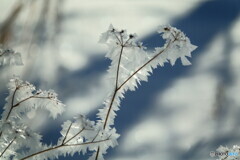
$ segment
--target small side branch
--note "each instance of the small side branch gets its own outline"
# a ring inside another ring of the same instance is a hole
[[[64,145],[71,141],[73,139],[80,134],[86,129],[84,128],[81,129],[81,130],[72,137],[62,144],[64,144]]]
[[[100,131],[98,131],[98,132],[93,139],[92,142],[94,142],[98,135]]]
[[[106,141],[110,140],[109,139],[109,138],[106,139],[92,142],[88,142],[76,144],[63,144],[50,148],[40,151],[25,157],[19,160],[25,160],[33,157],[40,154],[48,152],[54,150],[65,147],[69,147],[78,146],[87,145],[99,143]]]
[[[5,120],[6,121],[9,117],[13,109],[14,101],[17,90],[18,90],[22,87],[21,86],[17,86],[13,93],[11,103],[11,107]]]
[[[140,71],[146,66],[160,55],[165,51],[166,51],[166,50],[169,46],[171,42],[171,41],[167,44],[166,48],[158,53],[144,64],[140,67],[131,75],[117,88],[117,91],[121,89],[130,79]]]
[[[69,126],[65,136],[62,142],[62,144],[64,144],[70,130],[73,123],[71,121],[71,124]]]
[[[35,95],[31,96],[22,100],[17,103],[13,105],[13,102],[11,108],[6,118],[7,121],[13,109],[20,105],[21,104],[26,101],[34,98],[39,99],[47,99],[51,100],[51,98],[50,97],[38,96]],[[14,98],[15,94],[14,94],[12,102],[14,101]]]
[[[0,157],[4,156],[3,155],[12,144],[16,139],[16,136],[8,145],[1,154]]]

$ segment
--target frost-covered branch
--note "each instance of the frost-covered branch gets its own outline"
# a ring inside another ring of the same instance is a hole
[[[0,66],[9,65],[23,65],[22,58],[21,59],[21,54],[19,52],[15,52],[14,50],[4,47],[0,44]]]
[[[87,149],[91,150],[97,146],[106,144],[111,145],[109,146],[114,145],[114,140],[112,136],[113,135],[112,133],[106,134],[102,134],[101,138],[97,138],[98,133],[100,132],[95,132],[92,127],[93,123],[92,122],[87,120],[83,117],[82,116],[77,118],[74,122],[66,121],[62,126],[63,128],[60,134],[65,135],[59,139],[58,145],[49,147],[44,147],[46,148],[42,150],[31,154],[20,159],[21,160],[29,159],[34,157],[36,159],[45,159],[58,156],[61,155],[71,154],[72,155],[76,152],[81,152],[85,153]],[[93,140],[89,137],[93,137],[94,136]],[[87,133],[83,133],[84,130]],[[81,130],[77,132],[76,133],[77,130]]]
[[[0,124],[1,137],[0,138],[0,154],[1,158],[6,159],[13,157],[13,160],[28,159],[32,158],[39,159],[53,159],[61,155],[71,154],[72,155],[77,152],[81,152],[85,153],[88,149],[94,151],[97,146],[110,146],[115,147],[117,135],[115,129],[113,129],[109,132],[103,132],[96,128],[94,122],[88,120],[83,116],[81,115],[74,117],[74,121],[67,121],[63,123],[61,133],[62,135],[59,139],[57,145],[45,146],[41,141],[41,136],[33,131],[27,126],[24,123],[23,119],[26,118],[27,113],[38,108],[42,108],[48,110],[50,114],[53,118],[62,113],[64,109],[64,105],[57,99],[57,95],[52,91],[48,91],[36,90],[34,86],[17,78],[10,80],[9,87],[9,95],[6,100],[7,100]]]
[[[25,110],[28,110],[40,108],[43,108],[48,110],[53,118],[56,118],[57,115],[62,113],[64,109],[64,105],[57,99],[57,94],[53,91],[52,90],[48,91],[36,90],[34,86],[28,82],[24,82],[21,80],[17,78],[10,80],[9,87],[10,94],[7,99],[7,103],[4,107],[4,111],[2,115],[2,120],[3,118],[6,122],[9,118],[15,118],[19,116],[21,117],[22,116],[18,113],[25,112]],[[15,114],[11,117],[8,117],[11,115],[9,114]]]
[[[191,52],[197,47],[190,43],[190,40],[179,30],[173,27],[169,26],[163,26],[159,27],[159,32],[166,41],[165,45],[160,48],[156,48],[154,53],[148,53],[145,49],[141,42],[136,42],[136,34],[127,34],[125,30],[119,30],[110,25],[108,31],[102,34],[100,41],[107,44],[110,50],[106,56],[113,61],[109,69],[109,81],[115,81],[115,87],[110,89],[112,94],[107,97],[105,103],[105,107],[99,110],[98,116],[100,120],[98,122],[99,127],[102,124],[103,130],[109,130],[114,123],[115,113],[119,108],[120,104],[120,98],[124,98],[123,94],[128,90],[134,91],[138,84],[142,80],[147,81],[147,78],[152,71],[152,68],[156,68],[158,65],[162,66],[169,61],[173,66],[178,58],[181,58],[182,64],[185,65],[189,65],[190,63],[186,57],[187,56],[191,57]],[[101,149],[99,146],[96,151],[96,155],[95,159],[97,160]],[[116,73],[116,76],[113,74]]]
[[[190,57],[192,51],[197,47],[190,43],[190,40],[179,30],[170,26],[160,26],[159,32],[166,41],[163,47],[156,48],[154,52],[148,52],[141,42],[137,42],[136,38],[136,34],[127,34],[126,30],[119,30],[110,25],[109,29],[101,35],[100,42],[108,45],[109,51],[105,56],[112,61],[106,79],[109,84],[108,93],[104,102],[104,107],[99,110],[97,122],[91,121],[81,115],[75,117],[72,121],[68,120],[62,124],[61,136],[58,140],[57,144],[53,145],[46,145],[42,143],[41,135],[33,131],[24,123],[23,119],[26,119],[28,113],[39,108],[47,110],[53,119],[64,112],[64,105],[58,100],[57,95],[54,91],[48,91],[36,90],[34,85],[28,82],[24,82],[18,78],[10,79],[9,88],[9,95],[6,100],[7,102],[4,109],[0,123],[0,156],[5,160],[9,159],[16,160],[36,159],[39,160],[56,159],[61,155],[72,155],[80,152],[84,154],[88,151],[94,151],[89,160],[103,160],[108,148],[116,146],[119,135],[114,127],[114,120],[116,116],[116,112],[119,108],[121,99],[124,98],[124,94],[129,90],[133,91],[137,88],[141,81],[147,81],[148,77],[157,66],[162,66],[170,61],[171,65],[174,65],[176,60],[180,58],[183,65],[191,65],[186,57]],[[19,55],[12,51],[11,54],[5,50],[0,50],[0,64],[18,64],[20,61],[13,56],[13,60],[6,60],[5,55]]]
[[[45,109],[49,111],[51,117],[56,118],[57,115],[61,114],[64,110],[64,106],[57,98],[57,94],[53,91],[48,91],[36,90],[34,86],[28,82],[24,82],[18,78],[13,78],[15,79],[11,79],[8,85],[9,95],[6,99],[7,102],[4,107],[4,110],[2,114],[2,118],[0,122],[0,154],[2,158],[7,159],[15,154],[14,158],[17,159],[22,153],[16,154],[17,153],[22,150],[22,151],[31,153],[42,148],[41,136],[33,131],[27,126],[26,126],[24,122],[27,117],[26,115],[30,112],[39,108]]]
[[[66,147],[70,147],[79,146],[88,145],[102,143],[111,139],[108,138],[107,139],[101,140],[82,143],[74,144],[63,144],[50,148],[46,149],[30,155],[19,160],[25,160],[38,155],[42,154],[46,152],[52,151],[60,148]]]

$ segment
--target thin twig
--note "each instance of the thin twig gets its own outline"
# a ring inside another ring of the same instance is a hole
[[[8,119],[13,109],[20,105],[22,103],[28,100],[33,98],[42,99],[50,99],[48,100],[52,99],[50,97],[46,97],[40,96],[39,97],[35,95],[34,95],[32,96],[31,96],[22,100],[19,102],[11,106],[11,108],[6,118],[6,121]]]
[[[128,81],[142,69],[156,58],[166,50],[169,46],[171,42],[172,41],[170,41],[164,50],[162,50],[152,58],[145,63],[145,64],[140,67],[131,75],[117,88],[117,91],[123,87]]]
[[[100,129],[93,139],[92,142],[95,141],[95,140],[97,137],[100,131]]]
[[[77,136],[82,133],[85,129],[84,126],[81,130],[72,137],[69,139],[64,143],[63,142],[64,145],[69,142]]]
[[[123,35],[122,37],[123,30],[120,32],[119,33],[121,40],[121,44],[123,44]]]
[[[17,86],[13,93],[11,103],[11,107],[5,120],[6,121],[9,117],[13,109],[13,106],[15,97],[17,90],[21,88],[21,86]]]
[[[114,33],[116,32],[112,33],[114,34],[120,44],[122,45],[122,43],[118,36]]]
[[[16,139],[16,137],[14,137],[14,138],[8,145],[1,154],[0,157],[4,156],[3,155],[12,144]]]
[[[106,139],[92,142],[88,142],[76,144],[63,144],[50,148],[43,150],[27,156],[19,160],[25,160],[40,154],[50,151],[60,148],[65,147],[71,147],[76,146],[87,145],[92,144],[99,143],[109,140],[109,138]]]
[[[62,142],[63,145],[67,137],[73,123],[71,121],[71,124],[69,126],[65,136]]]
[[[12,106],[14,108],[18,106],[22,103],[28,100],[33,98],[40,99],[47,99],[51,100],[51,98],[50,97],[38,96],[34,95],[29,97],[25,99],[24,99]]]

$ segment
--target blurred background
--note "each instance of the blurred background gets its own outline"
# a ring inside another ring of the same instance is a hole
[[[121,135],[118,146],[108,152],[106,159],[117,160],[158,160],[162,159],[169,160],[213,160],[209,155],[210,151],[214,151],[221,145],[231,147],[235,144],[240,144],[240,60],[240,0],[234,0],[109,0],[92,0],[88,1],[78,0],[0,0],[0,44],[10,47],[22,54],[24,66],[0,66],[0,107],[1,111],[8,93],[6,85],[14,74],[34,84],[41,89],[53,89],[59,94],[59,98],[67,105],[66,112],[56,120],[49,119],[47,114],[41,110],[31,114],[29,125],[35,130],[43,135],[43,141],[48,144],[56,142],[59,136],[62,122],[79,113],[86,115],[92,120],[96,120],[95,116],[107,93],[102,82],[110,61],[104,57],[108,47],[98,43],[99,35],[108,29],[109,24],[113,24],[116,28],[125,29],[130,33],[137,33],[139,40],[144,42],[145,46],[150,50],[162,45],[163,41],[156,32],[158,25],[169,24],[182,30],[198,48],[194,51],[191,59],[192,65],[183,67],[180,61],[173,67],[167,64],[162,68],[156,69],[147,83],[143,82],[136,92],[127,92],[121,104],[121,110],[117,112],[115,126]],[[87,158],[79,155],[72,157],[61,157],[60,160],[77,160]]]

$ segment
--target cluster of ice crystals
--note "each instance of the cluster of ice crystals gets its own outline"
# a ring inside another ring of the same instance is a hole
[[[6,48],[1,45],[0,46],[0,66],[9,65],[23,65],[22,58],[21,59],[21,54],[19,52],[15,52],[14,50],[7,48]]]
[[[162,38],[166,40],[166,43],[164,47],[168,47],[168,48],[165,53],[163,53],[160,57],[163,59],[161,60],[166,62],[168,60],[170,61],[171,65],[174,65],[177,59],[180,58],[183,65],[189,65],[191,64],[187,58],[185,57],[191,57],[191,52],[197,48],[195,45],[192,45],[188,37],[182,32],[176,28],[169,25],[163,25],[165,26],[160,26],[158,31],[162,36]],[[159,52],[159,48],[158,49],[157,47],[156,52]]]

